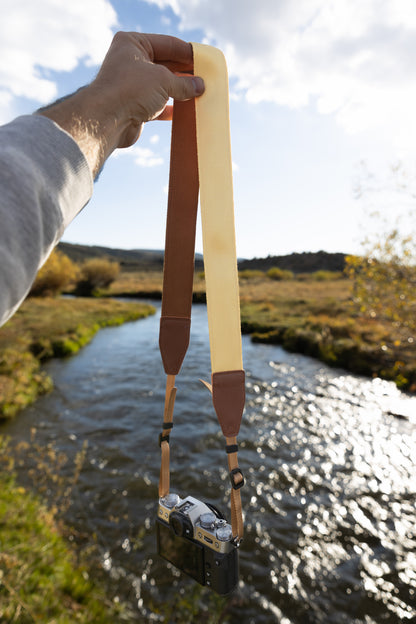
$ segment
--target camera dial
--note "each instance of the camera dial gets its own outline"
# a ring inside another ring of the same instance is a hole
[[[162,504],[169,509],[171,509],[175,507],[180,502],[180,498],[177,494],[173,493],[170,493],[160,499],[161,504]]]
[[[200,516],[200,523],[202,528],[207,529],[213,529],[215,526],[216,517],[214,513],[210,512],[206,513],[205,513]]]
[[[230,525],[226,523],[226,525],[221,527],[217,529],[216,534],[216,536],[218,540],[223,542],[230,541],[232,538],[232,529]]]

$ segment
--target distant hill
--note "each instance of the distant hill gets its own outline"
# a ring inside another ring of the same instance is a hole
[[[126,271],[147,270],[163,270],[164,250],[128,250],[111,248],[99,246],[91,246],[61,242],[58,245],[58,249],[68,256],[73,261],[79,263],[91,258],[104,257],[111,260],[119,262],[122,269]],[[198,270],[203,270],[203,262],[201,254],[196,254],[195,264]]]
[[[293,253],[289,255],[281,256],[269,256],[265,258],[255,258],[251,260],[243,260],[239,262],[239,269],[253,269],[265,271],[273,267],[277,267],[285,270],[289,270],[296,274],[299,273],[310,273],[321,270],[336,271],[343,271],[345,267],[345,260],[346,254],[342,253],[330,253],[323,251],[313,252]]]
[[[91,258],[104,257],[119,262],[123,270],[127,271],[146,270],[163,270],[164,250],[127,250],[96,246],[90,246],[61,242],[58,246],[59,250],[66,254],[72,260],[79,263]],[[238,262],[239,269],[253,269],[266,271],[272,267],[277,267],[297,273],[311,273],[319,270],[342,271],[345,266],[345,253],[329,253],[324,251],[314,252],[294,253],[283,256],[269,256],[265,258],[255,258],[250,260],[242,259]],[[203,259],[201,254],[196,254],[195,264],[197,270],[203,270]]]

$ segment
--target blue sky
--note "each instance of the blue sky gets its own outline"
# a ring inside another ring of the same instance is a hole
[[[400,161],[410,178],[414,173],[416,150],[414,112],[416,108],[416,8],[413,0],[235,0],[74,0],[0,0],[2,19],[0,25],[0,122],[4,123],[72,91],[93,78],[116,30],[166,33],[220,47],[226,55],[230,77],[230,105],[237,243],[239,257],[266,256],[316,250],[358,252],[365,234],[367,201],[355,198],[354,187],[371,172],[373,185],[383,187],[391,165]],[[89,204],[63,235],[65,241],[125,248],[162,248],[164,243],[170,140],[170,122],[150,122],[135,147],[117,151],[107,163]],[[395,213],[398,205],[378,199],[387,216]]]

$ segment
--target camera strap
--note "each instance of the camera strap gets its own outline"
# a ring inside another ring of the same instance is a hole
[[[173,413],[176,394],[175,379],[179,372],[189,344],[193,287],[195,236],[199,191],[200,201],[211,362],[211,383],[203,382],[212,394],[214,408],[225,438],[231,484],[231,522],[235,541],[240,542],[243,536],[243,520],[240,489],[244,484],[243,475],[238,465],[237,441],[245,400],[245,374],[243,369],[238,279],[235,238],[229,115],[228,76],[224,56],[217,48],[193,43],[194,73],[204,78],[206,92],[199,98],[183,102],[175,101],[173,109],[170,169],[162,302],[159,343],[164,370],[167,375],[163,428],[159,438],[162,455],[159,488],[159,497],[169,494],[169,438],[173,425]]]

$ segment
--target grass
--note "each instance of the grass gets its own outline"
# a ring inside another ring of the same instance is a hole
[[[371,376],[377,376],[394,381],[402,389],[416,392],[416,357],[412,336],[408,336],[403,326],[357,313],[352,304],[352,286],[350,280],[336,276],[332,280],[326,275],[324,280],[313,275],[307,280],[303,274],[302,279],[274,282],[260,277],[240,285],[242,326],[243,332],[251,334],[253,341],[282,345],[287,350],[312,356],[332,366],[339,366],[356,373]]]
[[[41,363],[53,357],[60,357],[72,355],[89,342],[100,328],[117,325],[142,318],[154,312],[154,307],[144,304],[126,303],[108,299],[85,299],[29,298],[22,306],[10,321],[0,329],[0,418],[9,418],[14,416],[18,411],[32,402],[39,396],[52,388],[53,382],[41,369]]]
[[[54,624],[109,624],[115,622],[129,621],[128,609],[125,605],[107,598],[106,589],[93,579],[85,558],[79,560],[62,535],[54,513],[46,507],[38,497],[16,483],[13,473],[13,459],[6,440],[0,436],[0,621],[6,623],[32,624],[39,622]]]

